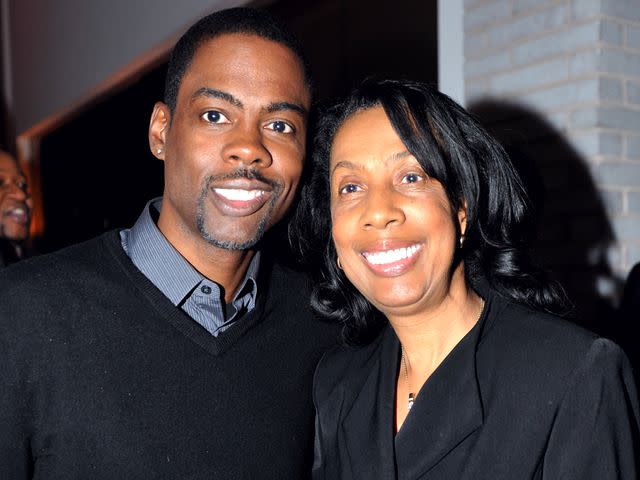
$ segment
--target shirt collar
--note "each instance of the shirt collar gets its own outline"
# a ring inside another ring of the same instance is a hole
[[[201,274],[175,249],[158,228],[154,220],[161,208],[162,197],[152,199],[148,202],[139,218],[131,229],[121,231],[121,239],[123,248],[136,266],[174,305],[178,306],[202,281],[207,279]],[[256,252],[250,263],[244,278],[240,284],[232,303],[241,295],[250,295],[250,305],[254,305],[257,292],[257,278],[259,267],[260,252]]]

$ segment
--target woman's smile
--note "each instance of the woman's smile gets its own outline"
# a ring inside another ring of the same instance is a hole
[[[418,243],[414,243],[407,245],[397,245],[399,242],[392,242],[383,248],[372,248],[362,252],[362,256],[366,264],[374,274],[385,276],[398,276],[403,274],[409,269],[414,266],[422,249],[422,244]]]

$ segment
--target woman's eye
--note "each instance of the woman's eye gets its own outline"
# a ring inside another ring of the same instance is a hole
[[[339,194],[347,194],[359,192],[360,188],[358,185],[350,183],[343,186],[339,189]]]
[[[402,178],[402,183],[415,183],[420,181],[423,180],[423,176],[415,173],[409,173]]]
[[[283,121],[274,121],[267,124],[267,128],[279,133],[284,133],[286,134],[295,132],[295,130],[292,126],[287,123]]]
[[[202,118],[209,123],[215,124],[230,123],[229,119],[225,115],[218,111],[212,110],[202,113]]]

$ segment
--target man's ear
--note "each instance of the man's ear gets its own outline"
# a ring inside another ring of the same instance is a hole
[[[162,102],[156,102],[151,116],[149,128],[149,144],[152,154],[157,158],[161,160],[165,160],[166,142],[166,136],[169,129],[171,118],[171,114],[168,106]]]

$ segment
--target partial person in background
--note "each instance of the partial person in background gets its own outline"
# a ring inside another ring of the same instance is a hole
[[[640,384],[640,336],[638,332],[640,328],[640,263],[636,263],[629,273],[624,287],[623,296],[621,301],[620,314],[618,321],[622,323],[618,326],[625,334],[621,335],[620,342],[629,356],[634,367],[636,382]]]
[[[347,345],[328,352],[319,363],[314,380],[314,401],[317,409],[314,475],[315,480],[363,479],[504,480],[520,479],[637,480],[640,414],[636,389],[628,359],[616,344],[560,319],[568,304],[561,288],[532,265],[526,253],[528,202],[522,183],[503,149],[464,109],[432,87],[417,82],[385,80],[368,82],[320,118],[311,184],[305,185],[298,221],[311,256],[314,251],[323,258],[312,305],[321,314],[342,324]]]
[[[32,206],[32,203],[27,182],[14,157],[7,152],[0,150],[0,268],[4,267],[21,259],[24,255],[25,243],[28,237]]]

